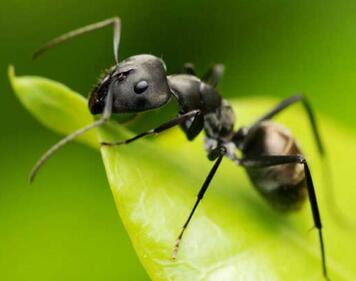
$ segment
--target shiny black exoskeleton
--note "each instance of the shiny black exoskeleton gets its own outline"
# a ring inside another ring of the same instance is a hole
[[[167,75],[165,63],[159,58],[152,55],[141,55],[133,56],[119,62],[118,57],[121,23],[119,18],[113,18],[78,29],[63,35],[49,42],[36,52],[35,56],[67,40],[82,34],[110,25],[114,26],[114,52],[116,63],[107,73],[93,90],[89,98],[89,108],[92,114],[102,114],[101,118],[93,123],[75,132],[63,139],[46,152],[36,165],[31,175],[32,181],[42,165],[54,152],[67,143],[90,129],[103,125],[113,113],[133,113],[142,112],[159,108],[173,100],[177,103],[179,110],[177,117],[155,128],[142,133],[132,138],[114,143],[101,143],[107,146],[128,144],[145,136],[156,134],[178,125],[182,128],[188,140],[194,140],[203,130],[205,134],[205,147],[209,160],[215,161],[198,194],[196,202],[178,237],[173,253],[173,258],[176,258],[180,242],[187,227],[198,205],[202,199],[222,160],[226,156],[240,166],[245,168],[251,181],[256,188],[275,208],[285,211],[298,209],[307,197],[311,206],[315,226],[318,230],[321,250],[323,274],[328,279],[322,230],[322,226],[316,196],[311,174],[307,163],[294,139],[287,129],[269,120],[295,102],[301,101],[309,118],[319,151],[323,155],[324,151],[311,107],[305,98],[301,95],[293,96],[283,101],[251,125],[235,130],[235,114],[227,100],[223,99],[216,89],[224,69],[222,65],[214,65],[203,79],[198,79],[192,64],[185,64],[185,73],[181,74]],[[242,157],[237,157],[236,150],[241,150]]]

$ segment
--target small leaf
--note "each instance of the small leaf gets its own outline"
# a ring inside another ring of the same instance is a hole
[[[181,228],[194,203],[196,195],[212,164],[206,158],[201,138],[189,143],[179,129],[173,129],[158,137],[138,141],[126,146],[101,148],[102,154],[109,181],[119,213],[140,259],[152,279],[156,281],[224,280],[235,281],[284,280],[322,280],[319,246],[316,231],[308,232],[313,223],[308,203],[301,211],[288,215],[277,213],[258,195],[249,182],[242,168],[225,159],[195,215],[183,239],[176,262],[171,259],[174,243]],[[330,191],[323,183],[320,163],[305,115],[301,108],[294,106],[275,120],[288,124],[298,138],[311,165],[323,221],[329,273],[333,281],[344,280],[354,280],[356,276],[356,260],[353,255],[356,250],[355,231],[343,228],[332,217],[333,208],[326,199]],[[53,82],[35,77],[13,78],[14,87],[23,102],[39,120],[52,120],[46,125],[64,133],[68,122],[79,124],[80,114],[70,114],[64,119],[48,119],[41,114],[61,115],[75,95],[70,90]],[[354,168],[348,157],[355,154],[356,136],[324,117],[319,118],[329,153],[336,185],[335,196],[344,213],[351,216],[356,213],[356,187],[348,179],[353,173]],[[249,124],[258,116],[272,107],[276,102],[258,99],[249,99],[232,102],[238,117],[238,125]],[[100,140],[111,141],[125,139],[133,133],[113,122],[98,130]],[[44,111],[38,92],[44,97],[55,96],[56,104],[50,113]],[[85,102],[73,102],[70,106],[74,112],[84,112],[86,108]]]

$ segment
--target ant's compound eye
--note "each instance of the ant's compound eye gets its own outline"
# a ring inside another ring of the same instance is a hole
[[[149,86],[147,81],[143,80],[142,80],[138,82],[137,82],[134,87],[134,90],[136,94],[140,94],[144,92],[148,87]]]

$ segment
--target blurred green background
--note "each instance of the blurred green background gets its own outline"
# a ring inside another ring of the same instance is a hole
[[[6,68],[11,63],[15,65],[18,74],[37,74],[57,80],[86,95],[96,82],[100,72],[113,63],[111,29],[107,29],[81,38],[57,49],[39,61],[31,62],[31,53],[46,40],[77,27],[116,15],[122,17],[123,27],[121,57],[142,53],[151,53],[164,58],[170,73],[180,70],[183,62],[194,62],[200,72],[204,72],[213,62],[220,62],[226,64],[226,75],[219,86],[224,96],[238,98],[244,96],[266,96],[285,97],[300,91],[305,92],[319,112],[335,120],[339,125],[355,132],[356,80],[356,2],[351,0],[249,1],[182,1],[124,0],[81,1],[44,1],[14,0],[0,3],[0,93],[1,97],[0,128],[0,280],[108,280],[149,280],[137,259],[119,219],[106,179],[99,154],[78,144],[70,145],[49,162],[34,185],[30,187],[26,180],[32,165],[43,151],[57,140],[58,136],[39,125],[15,98],[7,80]]]

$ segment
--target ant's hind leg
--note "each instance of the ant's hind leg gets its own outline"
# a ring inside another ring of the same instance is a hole
[[[323,274],[326,280],[330,280],[327,272],[326,257],[322,232],[322,226],[321,219],[314,186],[312,178],[311,173],[306,160],[302,155],[284,155],[278,156],[272,155],[274,156],[263,156],[251,158],[244,158],[239,160],[239,164],[247,168],[262,168],[292,163],[301,164],[304,166],[304,171],[309,200],[312,212],[315,227],[317,228],[319,237],[320,247],[322,262],[322,266]]]
[[[327,201],[329,206],[328,210],[333,217],[334,217],[335,221],[343,227],[354,229],[356,225],[355,221],[349,218],[342,210],[335,199],[334,192],[333,176],[332,171],[330,167],[330,163],[325,151],[324,145],[320,135],[319,127],[316,120],[314,112],[309,102],[305,96],[301,94],[290,97],[284,100],[260,118],[248,129],[248,133],[243,141],[242,147],[252,139],[256,130],[262,122],[270,119],[282,111],[286,109],[290,106],[298,102],[301,102],[307,114],[313,133],[315,142],[318,149],[319,153],[323,158],[323,163],[322,170],[324,181],[324,186],[328,191],[324,193]]]
[[[315,116],[314,112],[310,104],[304,95],[300,94],[301,95],[295,95],[288,98],[284,100],[267,113],[257,120],[255,122],[250,128],[251,135],[253,135],[253,131],[264,121],[268,120],[272,118],[279,113],[295,103],[300,101],[305,109],[310,123],[311,125],[315,140],[319,151],[322,156],[326,153],[320,135]]]

